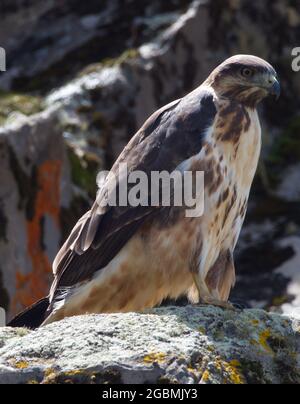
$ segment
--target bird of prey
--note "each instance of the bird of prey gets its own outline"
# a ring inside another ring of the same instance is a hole
[[[276,71],[269,63],[257,57],[249,55],[238,55],[227,60],[215,69],[202,85],[188,95],[165,106],[152,115],[127,145],[109,173],[117,173],[120,164],[127,163],[129,173],[139,169],[148,175],[153,171],[163,171],[172,172],[176,170],[203,171],[205,176],[204,213],[201,217],[186,217],[183,208],[172,206],[108,206],[101,203],[108,182],[103,184],[95,204],[77,223],[53,264],[54,281],[48,296],[15,318],[9,325],[34,328],[72,316],[90,313],[105,313],[139,311],[156,306],[166,298],[174,299],[187,294],[192,301],[223,306],[227,306],[231,289],[235,283],[235,272],[233,254],[245,217],[251,185],[258,165],[261,147],[261,129],[257,109],[258,104],[268,95],[280,96],[280,85]]]

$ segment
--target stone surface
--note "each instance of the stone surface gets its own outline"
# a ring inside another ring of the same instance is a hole
[[[173,21],[181,10],[183,10],[192,0],[171,0],[164,2],[157,0],[90,0],[84,4],[79,0],[51,0],[44,2],[37,0],[26,1],[14,0],[2,0],[0,6],[1,20],[0,35],[1,45],[6,49],[9,62],[9,70],[0,79],[0,86],[20,90],[33,91],[48,90],[70,77],[88,64],[108,58],[116,57],[125,50],[139,45],[148,39]]]
[[[56,108],[51,108],[40,114],[29,118],[23,117],[16,119],[14,123],[0,129],[0,175],[1,179],[0,196],[0,219],[1,223],[0,242],[1,261],[0,266],[0,307],[10,308],[10,312],[16,312],[47,293],[51,279],[51,263],[64,237],[63,230],[63,212],[67,212],[75,196],[72,186],[69,161],[58,118]]]
[[[285,317],[257,310],[235,311],[227,311],[211,307],[187,307],[181,308],[170,307],[143,314],[138,313],[74,317],[32,332],[22,330],[0,329],[0,383],[154,383],[255,384],[300,383],[300,319]]]

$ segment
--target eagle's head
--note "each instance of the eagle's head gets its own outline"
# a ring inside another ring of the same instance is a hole
[[[228,59],[214,70],[208,79],[208,84],[214,88],[218,96],[232,99],[242,103],[247,106],[254,108],[267,96],[271,94],[279,98],[280,94],[280,85],[277,73],[273,67],[269,63],[262,59],[251,55],[238,55]]]

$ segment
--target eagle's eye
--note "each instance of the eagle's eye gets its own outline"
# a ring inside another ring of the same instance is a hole
[[[253,76],[254,75],[254,71],[252,69],[248,68],[243,68],[241,72],[242,76],[246,78],[249,78]]]

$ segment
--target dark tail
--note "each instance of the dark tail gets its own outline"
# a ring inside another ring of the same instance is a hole
[[[34,329],[39,328],[46,318],[46,313],[50,303],[48,297],[46,297],[25,310],[14,318],[7,326],[10,327],[16,327]]]

